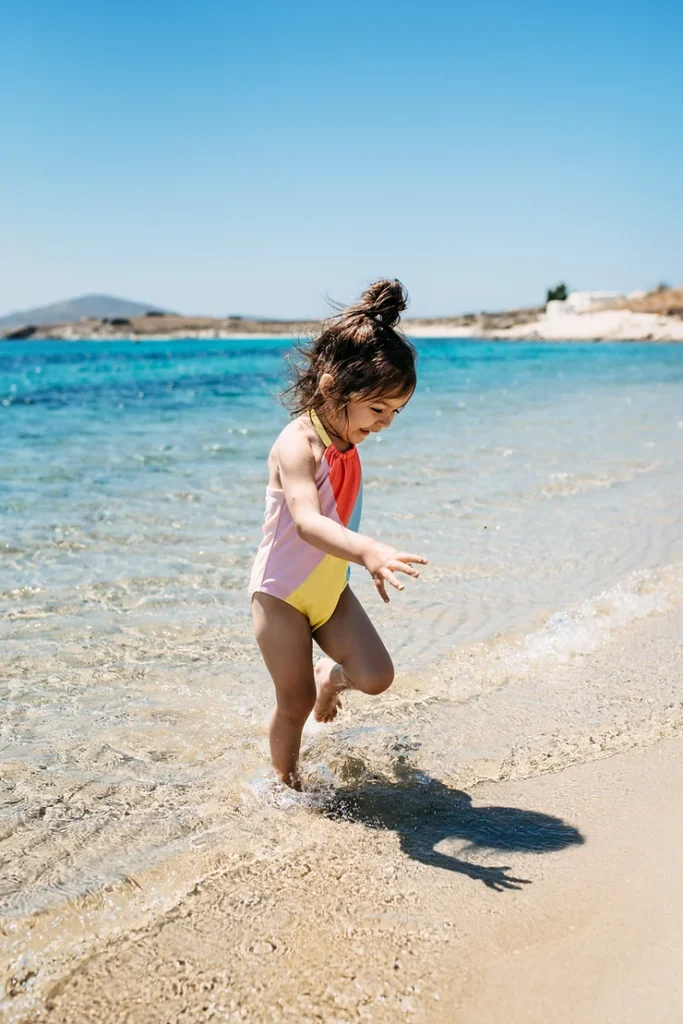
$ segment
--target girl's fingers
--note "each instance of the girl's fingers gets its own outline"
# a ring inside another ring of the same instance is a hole
[[[403,552],[399,552],[396,556],[397,560],[407,563],[415,563],[423,565],[428,565],[428,560],[421,556],[414,554]]]
[[[397,558],[390,563],[390,568],[395,572],[400,571],[414,578],[419,578],[419,572]]]
[[[400,572],[406,574],[415,579],[419,578],[419,573],[409,562],[416,562],[420,564],[427,564],[426,560],[420,556],[405,553],[401,553],[393,558],[389,564],[382,565],[373,576],[374,583],[383,601],[389,603],[389,598],[386,587],[386,582],[401,592],[405,589],[404,584],[396,577],[395,572]]]
[[[401,591],[405,589],[404,584],[400,582],[400,581],[388,567],[384,566],[380,571],[382,574],[385,581],[390,583],[395,589]]]

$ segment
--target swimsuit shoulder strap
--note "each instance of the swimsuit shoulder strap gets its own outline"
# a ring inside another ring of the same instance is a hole
[[[318,436],[327,449],[329,447],[333,444],[331,440],[315,410],[311,409],[309,412],[309,416],[312,424]]]

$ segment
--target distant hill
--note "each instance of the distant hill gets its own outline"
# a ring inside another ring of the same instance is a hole
[[[92,294],[57,303],[15,312],[0,318],[0,332],[16,326],[31,324],[38,325],[76,322],[82,317],[98,318],[107,317],[130,317],[141,316],[150,311],[169,312],[154,304],[145,304],[108,295]]]

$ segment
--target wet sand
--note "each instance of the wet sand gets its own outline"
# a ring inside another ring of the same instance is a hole
[[[682,836],[680,807],[683,796],[683,740],[677,738],[646,751],[635,751],[531,780],[478,787],[472,808],[461,808],[473,831],[516,826],[529,846],[539,845],[538,827],[550,845],[564,848],[545,853],[516,850],[430,862],[403,850],[395,832],[329,822],[314,830],[310,846],[289,858],[264,847],[247,862],[216,873],[154,927],[122,939],[103,952],[77,964],[52,991],[45,1020],[71,1022],[155,1022],[184,1020],[436,1022],[528,1022],[680,1021],[683,1010],[683,884],[677,866]],[[545,821],[539,814],[573,824]]]
[[[479,785],[466,793],[422,773],[408,762],[397,767],[395,778],[337,792],[335,800],[316,810],[294,805],[281,812],[292,828],[255,836],[239,853],[234,850],[171,910],[141,926],[72,953],[28,1013],[18,1010],[39,979],[14,976],[16,996],[7,1000],[8,1020],[153,1024],[172,1021],[347,1022],[351,1021],[516,1024],[657,1020],[661,1024],[683,1019],[683,884],[677,866],[683,831],[683,737],[656,742],[652,731],[645,746],[607,757],[608,743],[595,760],[544,773],[537,763],[527,765],[532,777]],[[641,636],[578,660],[572,668],[585,684],[595,672],[650,672],[652,679],[681,671],[680,616],[669,618],[669,644],[664,646],[661,617],[641,625],[659,626],[661,662],[654,664]]]

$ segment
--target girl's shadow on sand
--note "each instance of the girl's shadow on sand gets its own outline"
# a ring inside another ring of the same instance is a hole
[[[394,779],[379,778],[365,789],[337,789],[333,804],[325,811],[328,817],[361,823],[368,827],[395,831],[400,838],[401,848],[409,857],[428,865],[464,874],[494,890],[519,889],[532,880],[509,876],[509,866],[492,867],[478,864],[435,850],[436,846],[446,838],[466,841],[465,853],[477,849],[537,853],[548,853],[585,842],[578,829],[551,815],[510,807],[474,806],[468,794],[451,788],[424,773],[408,767],[401,767]]]

